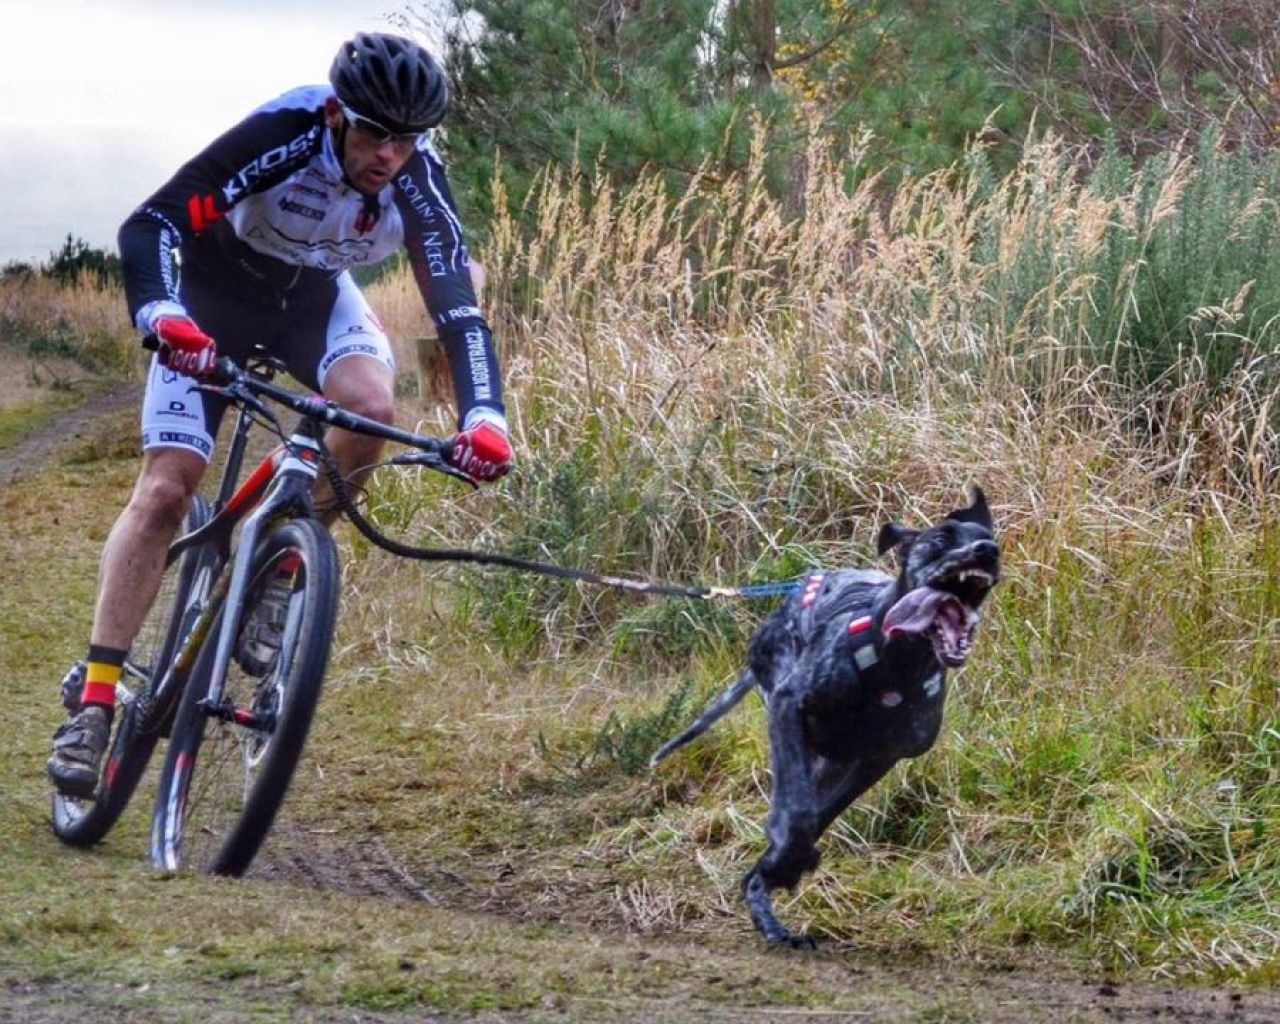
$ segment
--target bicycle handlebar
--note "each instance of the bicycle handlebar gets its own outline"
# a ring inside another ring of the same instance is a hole
[[[252,395],[262,395],[310,419],[343,429],[403,444],[425,453],[427,458],[403,456],[391,460],[398,464],[424,465],[474,484],[468,476],[447,462],[455,446],[454,440],[415,434],[349,411],[331,401],[315,395],[300,395],[283,388],[256,374],[241,367],[229,357],[223,356],[218,359],[208,378],[208,384],[236,400],[235,388],[242,388]],[[162,344],[153,333],[143,337],[143,348],[158,352]],[[203,382],[195,381],[197,387]]]

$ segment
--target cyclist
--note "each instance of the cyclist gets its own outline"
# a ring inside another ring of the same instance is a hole
[[[361,32],[342,44],[330,68],[330,85],[297,88],[265,104],[194,157],[127,219],[118,234],[128,306],[137,328],[161,343],[150,369],[142,406],[142,465],[135,489],[103,548],[89,656],[64,679],[64,699],[75,709],[56,733],[47,771],[61,792],[89,798],[95,790],[125,656],[157,592],[166,553],[210,459],[225,403],[190,386],[211,370],[219,353],[243,360],[252,342],[264,343],[298,380],[353,411],[389,424],[393,415],[394,362],[387,336],[350,274],[351,267],[374,265],[404,248],[450,365],[459,418],[454,463],[478,482],[500,478],[511,464],[499,366],[470,276],[471,265],[443,166],[426,133],[442,121],[450,98],[442,69],[432,55],[408,38]],[[377,460],[379,440],[331,430],[327,443],[345,475]],[[327,495],[322,484],[316,498],[321,509]]]

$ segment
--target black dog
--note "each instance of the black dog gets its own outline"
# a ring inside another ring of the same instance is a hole
[[[701,734],[757,685],[768,708],[773,790],[767,828],[768,848],[743,879],[743,892],[753,923],[769,943],[812,948],[813,939],[787,931],[773,912],[772,890],[792,887],[820,862],[815,841],[842,811],[901,759],[918,756],[933,746],[941,725],[946,688],[946,670],[966,663],[979,620],[979,607],[999,577],[999,552],[983,491],[975,487],[972,502],[923,532],[888,523],[879,531],[879,553],[898,549],[901,570],[896,578],[875,570],[844,570],[814,574],[765,621],[751,642],[747,669],[692,727],[654,753],[652,765]]]

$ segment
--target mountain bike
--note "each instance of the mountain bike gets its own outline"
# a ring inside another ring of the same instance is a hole
[[[52,826],[59,837],[72,845],[90,845],[105,836],[127,805],[161,736],[170,739],[153,810],[150,854],[154,865],[170,872],[189,865],[210,873],[240,875],[247,869],[275,819],[302,752],[321,691],[338,609],[339,567],[333,538],[315,515],[311,494],[317,476],[324,470],[343,511],[358,518],[345,485],[322,440],[328,425],[415,448],[389,459],[386,464],[423,467],[472,482],[447,462],[453,441],[418,435],[354,414],[320,397],[296,394],[272,382],[280,363],[259,354],[244,368],[221,358],[209,383],[193,386],[213,391],[238,407],[237,421],[213,505],[197,496],[186,518],[186,532],[170,545],[161,591],[124,665],[115,726],[98,790],[89,801],[54,793]],[[237,487],[253,425],[268,427],[283,440]],[[294,411],[301,419],[288,437],[264,398]]]

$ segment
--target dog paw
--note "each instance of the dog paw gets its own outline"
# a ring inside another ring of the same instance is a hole
[[[796,933],[785,931],[782,935],[769,938],[766,943],[769,949],[798,950],[811,951],[818,949],[818,942],[813,936],[803,933]]]

